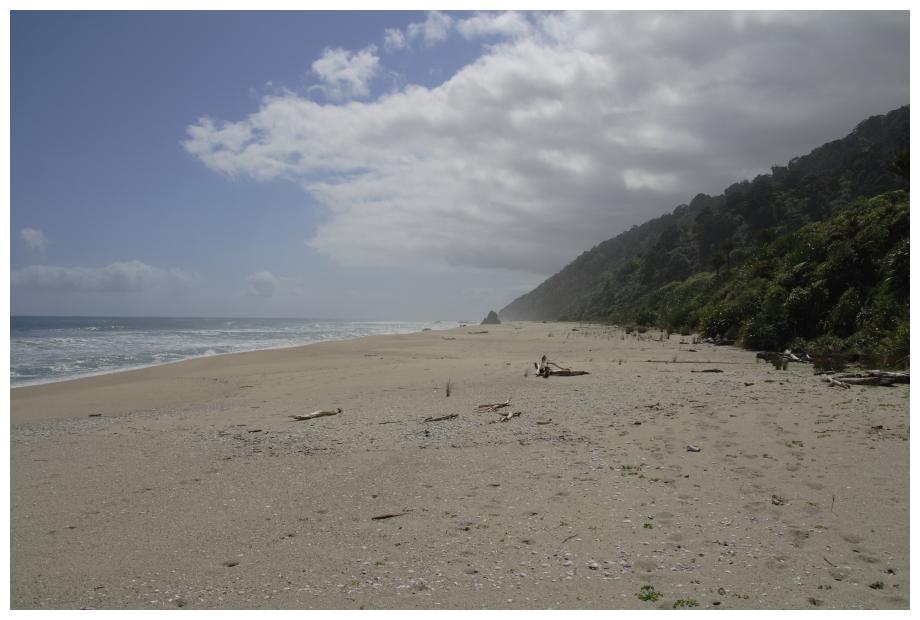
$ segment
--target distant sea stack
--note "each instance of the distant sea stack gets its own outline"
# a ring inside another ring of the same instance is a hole
[[[497,313],[492,309],[481,323],[481,325],[494,324],[500,324],[501,322]]]

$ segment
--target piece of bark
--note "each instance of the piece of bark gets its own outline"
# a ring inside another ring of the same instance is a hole
[[[315,411],[309,414],[298,414],[290,415],[290,417],[297,421],[303,421],[326,416],[336,415],[343,412],[342,408],[337,408],[334,410],[321,410]]]

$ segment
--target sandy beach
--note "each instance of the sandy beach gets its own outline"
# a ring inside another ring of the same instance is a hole
[[[909,608],[909,386],[832,388],[815,377],[811,365],[792,364],[786,372],[756,360],[754,352],[691,342],[690,337],[627,334],[614,328],[572,324],[513,323],[363,339],[200,359],[117,374],[11,390],[11,607],[16,608],[429,608],[762,608]],[[590,375],[539,378],[532,367],[544,352],[554,361]],[[289,416],[340,407],[342,414],[299,422]],[[499,412],[477,411],[477,405],[509,401]]]

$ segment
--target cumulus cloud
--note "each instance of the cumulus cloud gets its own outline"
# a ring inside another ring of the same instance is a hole
[[[465,38],[470,39],[481,37],[503,37],[516,38],[526,36],[534,33],[531,23],[523,14],[513,11],[496,13],[479,13],[470,18],[457,21],[456,26],[457,31]]]
[[[376,264],[396,263],[508,269],[549,275],[592,245],[667,211],[699,192],[718,193],[729,184],[843,135],[868,115],[882,113],[908,102],[909,21],[906,13],[634,13],[540,14],[529,20],[534,31],[505,39],[435,88],[410,85],[372,101],[325,106],[290,93],[264,97],[260,109],[243,119],[226,122],[204,119],[189,127],[185,148],[217,172],[265,180],[286,179],[299,183],[327,209],[327,218],[307,243],[341,262]],[[491,15],[465,27],[468,33],[511,32],[518,18]],[[428,23],[434,42],[453,22],[433,12],[423,25],[408,30],[414,37],[428,37]]]
[[[62,292],[104,292],[177,291],[186,289],[197,281],[197,275],[175,269],[166,270],[151,266],[137,260],[121,262],[115,262],[103,268],[68,267],[35,265],[11,271],[11,286],[16,288]]]
[[[246,278],[248,296],[262,298],[272,297],[279,288],[279,278],[267,271],[263,271],[252,274]]]
[[[45,234],[40,229],[24,228],[19,231],[19,236],[29,249],[36,252],[43,252],[49,242],[49,241]]]
[[[405,36],[401,30],[397,28],[388,28],[384,34],[384,49],[389,52],[400,50],[405,48],[407,44]]]
[[[425,21],[411,24],[407,27],[407,34],[410,39],[420,39],[427,45],[432,45],[443,41],[447,39],[454,21],[449,15],[436,11],[430,11]]]
[[[326,49],[321,57],[312,64],[312,70],[324,83],[323,88],[329,97],[335,100],[358,98],[366,98],[370,93],[370,83],[377,75],[380,69],[379,60],[374,46],[370,46],[357,52],[353,52],[339,48]]]

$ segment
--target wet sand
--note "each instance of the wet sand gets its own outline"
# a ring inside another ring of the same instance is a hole
[[[11,607],[16,608],[499,608],[654,609],[697,604],[701,608],[909,608],[909,386],[834,388],[820,382],[806,364],[779,371],[737,348],[695,344],[677,335],[659,342],[657,330],[639,337],[610,328],[569,324],[510,323],[231,355],[11,391]],[[544,354],[586,376],[538,378],[531,365]],[[518,416],[501,423],[499,413],[476,411],[477,404],[506,401]],[[289,416],[337,406],[343,413],[298,423]]]

